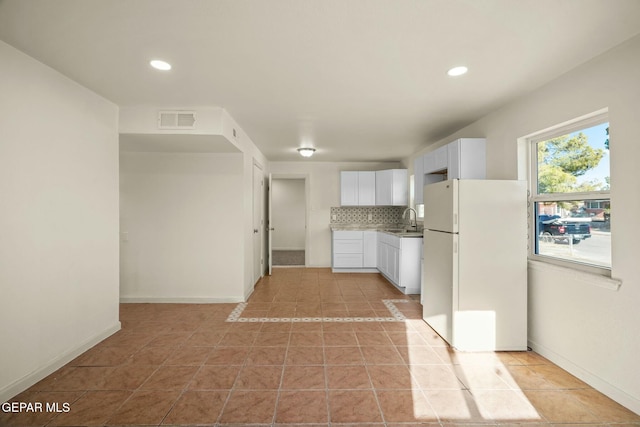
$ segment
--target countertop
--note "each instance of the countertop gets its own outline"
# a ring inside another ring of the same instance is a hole
[[[363,225],[341,224],[334,224],[330,226],[331,231],[376,231],[404,238],[423,238],[423,230],[415,231],[407,231],[407,227],[382,226],[378,225],[375,226],[371,225]]]

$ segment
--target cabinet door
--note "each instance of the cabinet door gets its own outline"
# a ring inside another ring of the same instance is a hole
[[[388,261],[387,257],[388,249],[388,244],[381,242],[379,242],[378,249],[378,265],[377,267],[385,276],[388,272]]]
[[[376,268],[377,264],[377,231],[364,231],[363,248],[363,268]]]
[[[341,171],[341,206],[358,206],[358,172],[352,171]]]
[[[448,146],[444,146],[439,148],[434,151],[435,159],[435,165],[436,171],[447,169],[448,165]]]
[[[372,171],[359,171],[358,174],[358,205],[363,206],[374,206],[376,203],[376,172]]]
[[[393,188],[392,184],[393,176],[393,170],[384,170],[375,172],[376,180],[376,205],[381,206],[387,206],[392,205],[392,192]]]
[[[389,245],[388,260],[389,264],[388,275],[392,282],[399,286],[399,273],[400,249]]]
[[[435,150],[425,154],[423,165],[423,172],[426,174],[437,172],[446,169],[448,165],[448,149],[446,145]]]
[[[461,179],[460,172],[460,139],[452,142],[447,145],[448,151],[448,164],[447,179]]]
[[[427,153],[423,156],[423,173],[426,174],[431,173],[436,171],[436,164],[435,153],[436,152],[432,151]]]
[[[407,169],[393,169],[392,172],[392,205],[397,206],[408,206],[408,186]]]
[[[485,138],[464,138],[457,141],[458,143],[458,156],[457,163],[459,166],[458,179],[486,179],[486,157]]]
[[[414,160],[414,200],[416,205],[423,204],[424,169],[423,169],[424,156],[420,156]]]

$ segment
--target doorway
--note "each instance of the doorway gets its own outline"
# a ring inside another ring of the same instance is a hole
[[[284,267],[305,266],[307,262],[306,243],[307,218],[306,205],[306,180],[302,178],[273,178],[271,185],[271,213],[270,224],[272,236],[271,248],[272,260],[272,265],[278,267]]]

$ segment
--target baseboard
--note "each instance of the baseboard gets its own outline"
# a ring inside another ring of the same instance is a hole
[[[332,272],[335,273],[377,273],[380,271],[376,268],[332,268]]]
[[[193,304],[227,303],[236,303],[244,301],[243,297],[216,297],[212,298],[208,297],[189,297],[185,298],[179,297],[120,297],[120,303],[170,303]]]
[[[246,291],[245,292],[244,300],[240,302],[246,302],[254,291],[255,287],[255,285],[254,284],[251,288]],[[260,281],[262,278],[261,276],[261,278]]]
[[[561,355],[546,347],[529,339],[528,344],[531,349],[573,375],[607,396],[635,413],[640,415],[640,400],[632,396],[598,376],[586,370],[575,364]]]
[[[90,338],[80,345],[68,351],[49,362],[44,366],[16,381],[1,389],[0,390],[0,402],[5,402],[37,383],[76,358],[83,353],[121,329],[121,324],[119,320],[113,326]]]

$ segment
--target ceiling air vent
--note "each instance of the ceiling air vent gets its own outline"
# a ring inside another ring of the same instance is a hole
[[[160,111],[158,118],[158,129],[195,129],[195,111]]]

